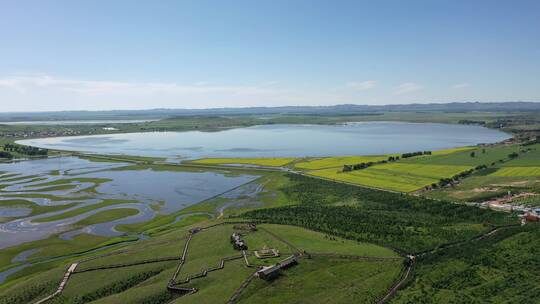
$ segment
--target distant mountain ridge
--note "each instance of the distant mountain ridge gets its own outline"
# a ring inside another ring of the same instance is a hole
[[[306,115],[347,115],[374,114],[382,112],[468,112],[473,111],[496,112],[540,112],[540,102],[527,102],[517,101],[515,102],[464,102],[442,103],[383,105],[368,105],[346,104],[327,106],[298,106],[264,107],[224,108],[194,109],[163,109],[131,110],[85,111],[26,112],[12,112],[0,113],[0,122],[47,120],[51,121],[60,120],[121,119],[158,119],[177,116],[231,115],[269,115],[273,114]]]

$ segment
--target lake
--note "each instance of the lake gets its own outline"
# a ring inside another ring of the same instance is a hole
[[[47,138],[22,140],[17,143],[45,148],[67,150],[92,153],[136,155],[193,159],[209,157],[288,157],[360,155],[368,155],[409,152],[421,150],[434,150],[502,141],[511,137],[510,135],[499,131],[478,126],[423,123],[382,122],[364,122],[335,125],[263,125],[212,132],[191,131],[181,132],[157,132]]]

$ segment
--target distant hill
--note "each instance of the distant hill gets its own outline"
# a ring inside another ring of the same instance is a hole
[[[356,115],[363,114],[368,115],[383,112],[469,112],[473,111],[490,112],[540,112],[540,102],[492,102],[488,103],[482,102],[458,102],[452,103],[408,104],[375,106],[371,105],[362,105],[348,104],[329,106],[301,106],[267,107],[225,108],[197,109],[164,109],[130,110],[92,111],[72,111],[0,113],[0,122],[27,121],[37,121],[42,120],[46,121],[65,120],[85,120],[106,119],[110,120],[131,119],[158,119],[176,116],[227,115],[271,115],[278,114],[301,115]]]

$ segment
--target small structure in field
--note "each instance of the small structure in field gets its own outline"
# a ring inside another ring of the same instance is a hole
[[[238,224],[233,226],[233,229],[243,231],[249,231],[247,232],[257,231],[256,225],[253,223],[248,223],[244,224]]]
[[[274,248],[269,248],[265,245],[262,249],[254,251],[255,256],[259,259],[265,259],[269,258],[278,257],[280,256],[280,251]]]
[[[191,229],[188,231],[192,234],[198,233],[198,232],[202,231],[202,228],[200,227],[196,227]]]
[[[261,268],[261,269],[256,272],[256,276],[262,279],[266,280],[270,280],[278,276],[281,269],[285,269],[297,264],[298,263],[297,258],[297,257],[293,255],[271,266],[266,266]]]
[[[245,241],[241,239],[241,235],[235,232],[231,235],[230,240],[230,241],[233,245],[234,249],[239,250],[247,250],[248,248],[248,247]]]
[[[530,212],[529,212],[525,214],[524,214],[523,218],[524,218],[526,222],[540,222],[540,216],[538,214]]]

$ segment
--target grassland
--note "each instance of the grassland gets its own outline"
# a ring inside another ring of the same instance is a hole
[[[272,225],[262,225],[262,229],[246,234],[246,239],[252,250],[267,244],[283,252],[283,256],[295,249],[280,240],[285,239],[296,247],[313,252],[335,252],[353,255],[385,256],[391,259],[384,261],[365,261],[320,257],[310,259],[300,259],[299,264],[289,270],[282,271],[282,275],[271,283],[255,282],[246,291],[240,299],[240,303],[249,303],[262,296],[267,303],[285,302],[290,303],[301,303],[307,294],[315,295],[321,292],[321,276],[327,277],[326,286],[335,286],[325,291],[326,298],[336,298],[335,303],[347,303],[351,299],[371,301],[381,296],[399,274],[401,267],[401,259],[392,251],[378,246],[350,241],[295,227]],[[243,259],[226,262],[224,269],[209,273],[206,277],[192,280],[188,286],[197,288],[198,292],[190,296],[177,297],[166,289],[167,284],[174,272],[177,261],[168,261],[128,267],[77,273],[72,276],[61,296],[54,299],[51,303],[117,303],[122,302],[137,303],[225,303],[233,293],[255,269],[245,267]],[[204,269],[217,266],[223,257],[238,255],[229,242],[229,236],[234,230],[233,225],[223,225],[196,234],[190,243],[186,261],[180,273],[181,278],[197,273]],[[80,269],[113,264],[134,262],[147,259],[178,255],[185,241],[182,237],[187,235],[187,228],[180,228],[147,241],[126,246],[105,256],[80,264]],[[55,284],[47,284],[51,281],[57,282],[65,267],[55,267],[35,277],[22,277],[4,287],[0,287],[3,296],[0,303],[18,304],[35,300],[53,290]],[[346,286],[350,294],[344,297],[340,288]],[[274,288],[285,288],[282,293],[272,293]],[[304,293],[294,293],[297,288],[302,288]],[[352,268],[355,269],[353,278],[349,272]],[[274,238],[273,234],[277,234],[281,239]],[[350,284],[343,285],[347,280]],[[255,261],[260,264],[265,262]]]
[[[500,166],[522,167],[533,166],[539,167],[540,165],[540,145],[532,145],[534,146],[530,146],[526,147],[531,150],[524,153],[517,158],[506,163]]]
[[[520,151],[520,145],[495,145],[497,146],[481,147],[476,147],[473,149],[468,149],[464,151],[457,151],[453,153],[448,153],[440,155],[435,154],[431,156],[427,156],[415,157],[401,160],[400,162],[406,163],[440,165],[450,165],[470,166],[472,167],[482,165],[490,165],[493,163],[497,164],[501,159],[508,159],[508,157],[511,153]],[[474,157],[470,156],[474,151]]]
[[[375,303],[389,286],[388,282],[399,275],[400,262],[396,261],[392,267],[387,263],[377,263],[342,261],[330,259],[319,259],[317,260],[306,260],[301,267],[293,268],[285,273],[282,278],[273,282],[258,280],[248,287],[238,303]]]
[[[498,169],[493,173],[491,175],[495,176],[510,177],[540,177],[540,167],[505,167]]]
[[[263,224],[258,226],[267,229],[268,229],[282,238],[302,249],[312,253],[333,253],[365,256],[380,257],[398,257],[397,253],[387,248],[368,243],[364,243],[340,238],[334,239],[325,234],[300,227],[295,226],[268,224]],[[261,243],[255,248],[262,248],[265,244]],[[249,242],[250,234],[246,238],[249,244],[257,242]]]
[[[216,165],[241,164],[251,165],[262,166],[276,167],[280,167],[285,166],[295,160],[295,158],[206,158],[204,159],[194,160],[190,162],[197,164]]]
[[[449,188],[439,189],[426,193],[429,197],[462,201],[482,201],[504,196],[509,192],[516,194],[525,192],[530,193],[540,193],[540,156],[539,145],[523,147],[516,146],[502,146],[490,147],[486,149],[486,153],[482,153],[482,150],[477,150],[476,159],[489,158],[494,164],[488,168],[477,172],[471,176],[462,180],[459,184]],[[518,152],[519,156],[509,161],[507,153]],[[499,157],[503,157],[504,162],[492,161]],[[458,156],[455,161],[465,158],[467,156]],[[520,200],[515,202],[520,205]],[[532,205],[528,201],[526,205]],[[540,203],[532,203],[533,206]],[[451,160],[445,160],[446,163]]]

